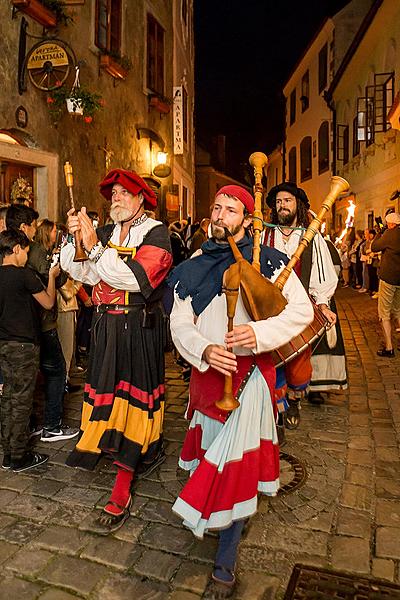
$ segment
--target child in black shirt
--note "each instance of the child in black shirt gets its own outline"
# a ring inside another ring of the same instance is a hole
[[[4,380],[3,392],[0,409],[1,440],[4,454],[2,467],[17,472],[24,471],[42,464],[48,460],[48,456],[28,451],[28,424],[32,408],[33,394],[39,363],[39,344],[40,326],[36,302],[48,310],[53,306],[55,299],[55,279],[61,270],[58,265],[50,270],[47,291],[35,272],[25,266],[28,258],[29,240],[22,231],[6,230],[0,234],[0,367]]]

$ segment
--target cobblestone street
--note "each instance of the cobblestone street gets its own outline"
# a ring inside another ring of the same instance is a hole
[[[376,301],[351,289],[338,292],[338,302],[347,355],[349,391],[330,395],[323,407],[303,405],[300,429],[288,433],[284,453],[297,458],[306,469],[306,481],[293,492],[260,501],[258,514],[252,519],[240,547],[238,571],[240,583],[236,597],[245,600],[282,599],[295,562],[341,570],[400,583],[400,469],[399,446],[400,422],[400,351],[394,359],[376,357],[381,337],[377,316]],[[94,473],[66,467],[65,460],[74,443],[36,443],[37,449],[52,454],[48,464],[23,474],[0,471],[0,598],[12,600],[72,600],[77,597],[92,600],[193,600],[202,596],[210,573],[217,539],[208,535],[202,543],[184,529],[171,511],[171,506],[185,479],[185,474],[177,468],[177,460],[186,429],[184,414],[188,391],[179,371],[169,356],[167,379],[167,408],[165,426],[167,460],[156,472],[136,485],[131,519],[113,535],[102,537],[90,533],[90,525],[109,496],[114,477],[112,462],[102,459]],[[79,424],[81,392],[69,398],[66,419],[67,424]],[[290,481],[292,474],[290,462],[282,461],[282,481]]]

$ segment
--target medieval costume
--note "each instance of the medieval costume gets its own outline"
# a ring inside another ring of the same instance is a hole
[[[110,454],[119,468],[118,477],[130,482],[140,463],[152,466],[162,454],[162,430],[164,407],[164,367],[165,321],[162,307],[163,281],[171,266],[172,258],[167,230],[164,225],[144,214],[132,222],[127,236],[120,245],[121,223],[100,228],[96,231],[99,242],[89,251],[89,260],[82,263],[73,263],[75,249],[73,243],[69,243],[61,250],[61,265],[76,279],[93,286],[92,298],[95,308],[91,332],[91,342],[87,378],[85,385],[80,437],[76,447],[67,460],[67,465],[93,469],[103,452]],[[113,170],[100,185],[101,192],[109,200],[113,184],[119,183],[134,196],[140,193],[144,195],[144,208],[155,208],[156,197],[144,181],[133,172]]]
[[[179,463],[182,468],[191,471],[191,476],[172,508],[197,537],[202,538],[204,533],[213,529],[222,530],[215,568],[221,579],[224,571],[233,570],[237,548],[244,520],[256,512],[258,492],[274,496],[279,488],[279,450],[275,424],[276,408],[274,402],[275,372],[269,352],[285,343],[302,331],[312,321],[312,306],[295,274],[291,274],[282,292],[288,302],[281,314],[262,321],[253,322],[247,313],[240,293],[233,325],[248,324],[254,330],[257,346],[252,350],[241,346],[233,347],[237,360],[237,372],[233,374],[233,390],[241,405],[230,414],[217,408],[214,403],[222,397],[225,377],[205,361],[203,353],[210,344],[223,345],[227,326],[226,296],[222,293],[222,280],[224,272],[235,261],[229,245],[210,239],[202,246],[200,253],[176,268],[168,281],[174,288],[174,304],[171,315],[171,333],[178,351],[193,366],[187,415],[190,422]],[[286,258],[274,249],[263,248],[261,254],[261,273],[273,281],[286,263]],[[225,194],[240,200],[251,214],[255,202],[248,192],[238,186],[226,186],[217,192],[217,198]],[[236,243],[243,256],[251,263],[253,241],[245,235]]]
[[[288,385],[289,417],[285,422],[289,428],[296,428],[299,421],[298,403],[308,392],[308,396],[311,401],[315,392],[316,399],[321,398],[319,392],[335,389],[344,389],[347,385],[344,346],[338,321],[335,326],[337,331],[337,342],[333,348],[329,348],[326,340],[326,336],[314,343],[312,350],[308,349],[299,357],[298,362],[289,363],[286,368],[286,377]],[[335,304],[332,300],[338,281],[337,274],[327,245],[319,232],[314,238],[311,244],[303,253],[299,264],[296,270],[306,290],[317,305],[326,305],[336,314]],[[290,235],[284,236],[279,226],[269,229],[265,233],[264,244],[278,249],[290,258],[295,252],[301,240],[306,223],[297,223],[297,227],[292,228]],[[275,207],[276,196],[279,191],[286,190],[295,195],[298,203],[303,205],[303,211],[307,211],[309,207],[309,201],[304,191],[290,183],[283,183],[270,190],[267,201],[271,208]],[[307,379],[307,375],[311,375],[311,379]],[[289,414],[293,408],[293,416]]]

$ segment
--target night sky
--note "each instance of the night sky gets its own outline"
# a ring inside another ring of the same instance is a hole
[[[238,179],[243,179],[244,167],[251,152],[258,150],[269,152],[282,140],[284,121],[284,109],[282,88],[301,55],[326,17],[331,16],[347,4],[349,0],[306,0],[296,2],[291,0],[195,0],[196,85],[196,140],[207,149],[211,149],[213,135],[226,134],[227,164],[226,171]]]

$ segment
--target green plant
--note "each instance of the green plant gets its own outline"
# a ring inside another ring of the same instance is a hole
[[[64,25],[67,25],[73,22],[72,17],[67,14],[65,10],[65,4],[60,0],[41,0],[42,4],[56,15],[58,22]]]
[[[48,107],[54,121],[57,122],[61,117],[66,108],[66,100],[70,98],[76,100],[77,105],[83,109],[83,116],[86,122],[90,123],[92,121],[94,114],[104,106],[104,103],[101,97],[98,93],[92,92],[83,87],[76,87],[72,89],[68,89],[65,85],[61,85],[50,92],[47,98]]]

